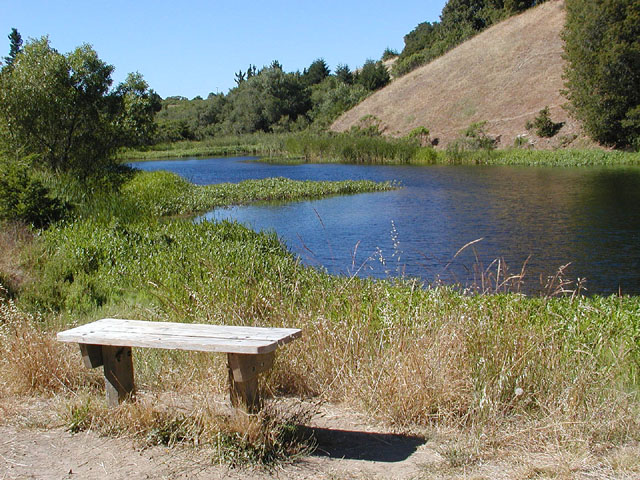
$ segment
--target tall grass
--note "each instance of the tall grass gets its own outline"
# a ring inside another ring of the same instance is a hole
[[[595,166],[640,165],[640,152],[607,151],[598,149],[582,150],[562,149],[550,151],[544,150],[509,149],[493,150],[465,150],[453,149],[437,150],[431,147],[421,147],[413,140],[404,138],[396,139],[390,137],[357,135],[347,133],[335,134],[324,133],[320,134],[305,133],[301,134],[258,134],[217,138],[196,142],[180,142],[152,147],[145,151],[128,151],[121,154],[123,160],[149,160],[163,158],[234,155],[247,154],[263,156],[265,161],[300,161],[321,163],[334,162],[376,164],[410,164],[419,165],[442,164],[472,164],[540,166]]]
[[[504,150],[484,150],[459,152],[445,151],[439,151],[437,163],[450,163],[496,165],[550,166],[568,167],[581,166],[593,166],[640,165],[640,152],[636,153],[628,152],[599,150],[595,149],[587,150],[579,150],[563,149],[550,151],[540,150],[506,149]]]
[[[280,350],[276,365],[261,385],[266,394],[307,397],[350,405],[400,429],[435,426],[475,433],[486,448],[553,443],[568,448],[578,442],[588,445],[620,445],[640,438],[639,394],[640,380],[640,301],[638,297],[525,296],[515,293],[474,295],[452,287],[427,287],[412,279],[371,280],[354,277],[335,277],[303,265],[281,245],[274,233],[257,233],[233,222],[201,223],[158,215],[189,211],[197,201],[177,201],[191,189],[176,177],[149,173],[132,178],[117,199],[96,199],[78,208],[76,219],[48,228],[35,248],[32,275],[38,280],[21,289],[18,303],[0,299],[0,368],[5,390],[10,388],[9,374],[28,379],[21,391],[79,391],[94,384],[92,378],[78,375],[79,359],[54,349],[53,330],[104,316],[124,316],[152,320],[303,328],[303,338]],[[203,392],[224,392],[228,380],[221,356],[140,349],[134,353],[137,381],[142,390],[158,395],[165,392],[200,402]],[[216,414],[193,410],[184,418],[155,414],[144,406],[123,407],[125,422],[106,412],[90,387],[87,403],[73,403],[68,413],[70,424],[88,424],[112,433],[122,432],[127,424],[135,425],[139,435],[187,439],[206,430],[220,435],[201,436],[215,442],[230,430],[220,426]],[[53,312],[47,317],[31,316],[23,311]],[[280,183],[266,184],[270,196]]]
[[[276,134],[256,133],[243,135],[214,137],[199,141],[185,141],[153,145],[142,150],[136,150],[130,149],[121,151],[118,156],[122,160],[135,160],[139,161],[169,158],[179,158],[213,156],[256,155],[276,156],[281,155],[285,152],[284,143],[289,134]]]
[[[301,157],[308,161],[315,162],[337,162],[375,164],[408,164],[420,148],[415,141],[406,139],[397,140],[378,136],[352,135],[344,133],[333,135],[301,135],[289,137],[285,143],[285,148],[290,155]]]

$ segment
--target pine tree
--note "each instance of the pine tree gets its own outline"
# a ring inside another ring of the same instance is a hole
[[[8,36],[10,43],[10,48],[9,55],[3,59],[6,61],[7,66],[11,66],[15,60],[16,57],[21,50],[23,41],[20,34],[16,28],[12,28],[11,32]]]

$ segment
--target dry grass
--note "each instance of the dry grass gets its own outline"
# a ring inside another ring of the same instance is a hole
[[[25,225],[15,222],[0,222],[0,285],[5,288],[5,295],[8,293],[12,295],[16,293],[24,283],[28,281],[29,276],[28,271],[24,264],[23,253],[28,245],[33,241],[33,235],[30,229]]]
[[[563,45],[560,35],[565,20],[564,1],[551,0],[518,16],[512,17],[486,30],[439,58],[396,80],[341,116],[331,127],[337,131],[347,131],[367,114],[378,117],[387,128],[387,133],[396,136],[405,135],[416,127],[425,126],[431,131],[431,138],[439,138],[441,146],[446,146],[473,122],[487,121],[488,134],[501,137],[500,146],[511,147],[517,135],[526,134],[525,122],[534,119],[545,106],[549,106],[552,120],[565,123],[558,136],[550,141],[528,136],[538,148],[548,147],[560,138],[580,133],[579,127],[562,107],[567,101],[562,95]]]
[[[443,431],[453,444],[444,443],[442,454],[448,465],[441,478],[463,469],[476,468],[503,457],[531,456],[521,471],[527,475],[572,478],[564,469],[565,462],[540,462],[538,458],[572,458],[570,463],[584,454],[599,469],[619,451],[640,440],[640,416],[634,386],[624,385],[625,369],[630,368],[633,351],[604,327],[591,321],[625,313],[580,297],[559,302],[549,298],[536,302],[517,295],[464,296],[446,289],[422,290],[411,283],[392,288],[383,284],[353,279],[350,283],[328,284],[313,294],[296,292],[297,304],[288,303],[282,290],[247,284],[248,291],[236,290],[234,300],[217,302],[218,291],[195,291],[188,312],[178,309],[177,314],[195,318],[253,318],[258,325],[263,318],[273,327],[294,324],[303,328],[304,338],[281,349],[275,367],[262,384],[268,395],[311,396],[321,401],[345,404],[401,431]],[[306,451],[309,439],[286,440],[308,416],[305,411],[286,418],[267,409],[262,417],[231,416],[212,395],[227,391],[224,356],[150,350],[135,350],[136,381],[141,391],[138,401],[111,411],[103,405],[100,373],[85,370],[75,349],[56,342],[53,333],[40,328],[41,320],[20,310],[11,300],[0,302],[0,392],[57,395],[62,403],[65,422],[72,430],[95,429],[111,435],[129,435],[162,444],[189,443],[213,447],[216,457],[232,464],[273,462]],[[158,398],[167,391],[181,398],[182,408],[168,407]],[[615,468],[624,472],[639,468],[637,462]],[[622,453],[616,462],[629,464]],[[583,330],[575,341],[574,330]],[[574,319],[563,320],[570,313]]]
[[[289,462],[313,450],[314,442],[311,432],[304,427],[314,412],[306,405],[293,406],[289,401],[284,408],[280,402],[270,402],[259,414],[251,415],[233,411],[227,406],[217,401],[208,392],[192,393],[187,395],[181,394],[179,404],[173,404],[152,394],[139,395],[135,402],[124,403],[115,408],[107,408],[104,403],[91,394],[77,396],[61,408],[61,415],[71,432],[95,430],[107,435],[132,437],[141,440],[147,445],[165,445],[171,447],[184,444],[203,447],[211,450],[212,459],[234,466],[247,465],[258,465],[269,466],[275,463]]]
[[[6,395],[13,394],[48,394],[69,393],[85,387],[97,387],[103,385],[99,375],[82,368],[76,348],[56,341],[54,332],[43,330],[39,319],[17,307],[13,301],[5,298],[1,295],[4,289],[0,285],[0,391]]]

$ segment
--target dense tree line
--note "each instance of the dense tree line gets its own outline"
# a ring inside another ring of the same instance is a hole
[[[185,139],[201,139],[212,135],[250,133],[259,131],[268,132],[298,131],[309,127],[321,129],[327,126],[344,111],[354,106],[370,93],[386,85],[391,80],[387,68],[379,61],[367,60],[361,69],[353,71],[345,64],[338,65],[333,74],[324,59],[317,59],[301,72],[286,72],[277,60],[260,69],[250,64],[246,71],[240,70],[235,75],[236,86],[226,94],[209,94],[208,99],[197,98],[190,100],[180,97],[167,98],[162,103],[162,109],[157,116],[159,128],[158,141],[175,141]]]
[[[615,146],[633,146],[640,151],[640,2],[636,0],[566,0],[567,20],[564,35],[567,64],[565,74],[568,97],[571,103],[573,113],[582,123],[587,133],[594,139],[602,143]]]
[[[404,37],[405,46],[394,66],[394,74],[402,75],[442,55],[459,44],[495,23],[545,1],[546,0],[449,0],[445,5],[440,17],[440,22],[427,22],[421,23],[412,31]]]

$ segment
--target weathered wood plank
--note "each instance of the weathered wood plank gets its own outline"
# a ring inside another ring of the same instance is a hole
[[[235,327],[211,325],[161,322],[151,322],[111,319],[104,319],[63,332],[58,333],[58,341],[106,345],[157,348],[232,353],[259,354],[268,353],[300,336],[302,332],[298,329],[251,327]]]
[[[108,406],[115,406],[119,403],[133,396],[135,392],[134,378],[132,356],[132,351],[130,347],[102,346],[102,355],[104,363],[105,386],[107,402]]]
[[[299,332],[299,329],[291,328],[259,327],[234,326],[169,322],[155,322],[106,318],[71,330],[96,332],[101,330],[164,333],[169,334],[176,333],[183,334],[187,331],[189,336],[220,336],[232,338],[246,338],[274,340]]]

